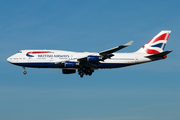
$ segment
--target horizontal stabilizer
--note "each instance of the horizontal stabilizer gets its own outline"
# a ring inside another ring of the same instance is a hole
[[[147,56],[145,57],[150,58],[156,58],[163,57],[170,53],[171,52],[173,51],[164,51],[166,52],[162,52],[160,53]]]

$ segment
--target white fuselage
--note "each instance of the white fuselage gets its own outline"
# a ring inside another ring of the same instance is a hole
[[[55,63],[59,62],[70,61],[77,62],[77,59],[85,57],[89,55],[99,55],[98,53],[82,52],[75,52],[56,50],[23,50],[11,56],[7,59],[7,61],[13,64],[18,65],[23,67],[27,67],[46,68],[64,68],[64,66]],[[135,53],[114,53],[113,52],[114,56],[110,58],[103,61],[99,61],[100,63],[96,68],[96,69],[101,68],[114,68],[123,67],[131,65],[143,63],[152,61],[151,59],[144,57],[147,54],[133,52]],[[79,68],[74,68],[77,69]],[[31,52],[32,51],[34,52]]]

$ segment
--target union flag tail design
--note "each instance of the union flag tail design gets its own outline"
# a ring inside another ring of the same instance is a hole
[[[146,44],[136,52],[140,53],[155,54],[157,54],[163,52],[164,49],[168,39],[171,32],[171,31],[164,30],[159,33]]]

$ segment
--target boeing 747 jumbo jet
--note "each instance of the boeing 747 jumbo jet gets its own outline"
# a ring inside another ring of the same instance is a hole
[[[8,62],[23,67],[24,71],[23,73],[25,74],[27,73],[25,68],[27,67],[38,68],[58,68],[62,69],[62,73],[65,74],[69,74],[76,73],[76,69],[81,78],[83,75],[87,75],[91,76],[94,71],[98,69],[117,68],[144,63],[158,60],[165,59],[170,52],[173,52],[171,51],[167,51],[163,52],[171,31],[163,30],[152,39],[146,44],[137,51],[132,53],[115,53],[115,52],[124,48],[131,45],[134,41],[131,41],[123,45],[107,50],[100,52],[95,53],[85,52],[75,52],[56,50],[22,50],[15,54],[11,56],[7,59]]]

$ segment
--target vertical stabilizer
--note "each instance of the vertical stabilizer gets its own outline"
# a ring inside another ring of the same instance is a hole
[[[172,31],[166,30],[164,30],[159,33],[146,44],[136,52],[140,53],[153,54],[155,54],[163,52],[164,49],[168,39],[171,32]]]

